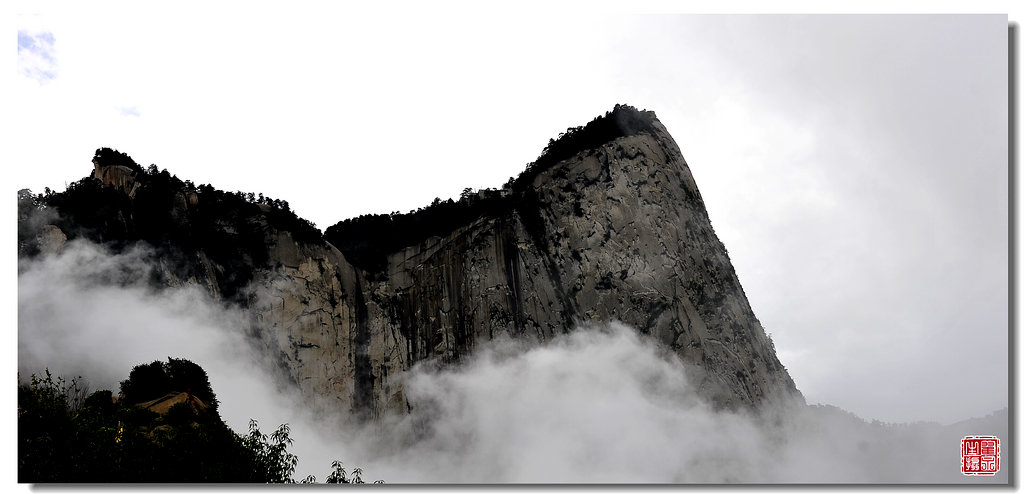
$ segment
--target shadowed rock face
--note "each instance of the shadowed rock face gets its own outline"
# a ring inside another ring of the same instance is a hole
[[[749,305],[724,248],[711,227],[701,196],[677,145],[652,112],[637,112],[629,107],[631,122],[642,122],[608,141],[563,153],[558,160],[530,170],[463,222],[438,229],[440,233],[399,238],[387,251],[341,251],[329,242],[295,241],[290,233],[273,228],[257,214],[244,221],[257,223],[265,241],[250,283],[240,304],[250,311],[254,335],[316,406],[350,411],[363,419],[406,409],[401,373],[420,361],[459,362],[483,342],[502,337],[542,342],[582,324],[619,320],[653,336],[690,366],[705,396],[721,407],[758,407],[767,401],[801,397]],[[169,283],[198,282],[215,294],[223,292],[223,268],[200,251],[190,256],[187,269],[164,273]],[[328,230],[328,238],[339,244],[351,245],[344,228]],[[182,217],[204,200],[202,192],[181,203]],[[376,261],[350,263],[347,258],[362,259],[371,253]],[[618,123],[620,108],[606,117]],[[471,211],[476,197],[466,197]]]
[[[93,160],[94,168],[93,177],[102,182],[107,186],[115,188],[126,194],[130,197],[134,197],[137,189],[137,183],[135,179],[135,171],[126,166],[120,165],[102,165],[99,161]]]

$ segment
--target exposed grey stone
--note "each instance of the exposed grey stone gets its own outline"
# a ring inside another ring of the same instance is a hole
[[[547,167],[516,191],[505,189],[498,196],[519,203],[498,213],[483,214],[443,235],[426,238],[387,253],[383,272],[369,273],[349,262],[343,253],[328,242],[300,242],[267,222],[268,206],[240,219],[216,218],[217,229],[235,235],[243,225],[262,233],[265,244],[245,245],[247,249],[265,250],[267,263],[251,267],[253,276],[242,297],[230,297],[249,313],[253,340],[316,408],[346,411],[364,419],[407,410],[402,374],[418,362],[456,363],[468,357],[482,343],[502,337],[540,343],[583,324],[621,321],[649,335],[680,357],[704,396],[722,408],[759,407],[770,400],[802,399],[748,303],[724,246],[715,235],[690,170],[672,137],[655,118],[649,130],[610,141]],[[218,298],[226,288],[236,293],[239,287],[226,282],[232,272],[201,249],[180,259],[157,259],[159,277],[169,285],[198,284]],[[94,174],[107,185],[130,195],[140,190],[131,170],[97,166]],[[180,228],[188,227],[189,210],[202,205],[202,194],[180,192],[173,202],[171,216]],[[60,231],[44,230],[40,251],[59,249],[65,238]]]
[[[443,237],[434,237],[389,255],[385,281],[372,281],[332,247],[299,246],[282,234],[272,250],[283,265],[256,282],[262,289],[252,311],[292,376],[311,401],[371,417],[406,408],[400,376],[414,364],[429,358],[452,363],[467,357],[479,343],[503,336],[542,342],[579,324],[621,321],[653,336],[693,368],[703,393],[720,407],[757,406],[768,400],[800,396],[751,309],[724,248],[713,230],[689,168],[669,133],[657,122],[657,132],[618,139],[562,162],[537,176],[532,184],[539,201],[531,219],[516,211],[501,217],[483,217]]]

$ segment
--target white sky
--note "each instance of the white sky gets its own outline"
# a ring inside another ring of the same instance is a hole
[[[756,313],[774,340],[781,359],[810,403],[831,403],[870,419],[955,421],[1007,406],[1008,257],[1007,16],[685,16],[632,14],[564,5],[531,9],[385,5],[375,10],[350,9],[340,2],[184,4],[141,9],[129,4],[20,4],[5,33],[19,32],[20,51],[6,59],[18,67],[4,109],[10,129],[6,146],[8,191],[57,189],[90,173],[93,150],[109,146],[127,153],[144,166],[154,163],[185,180],[287,200],[298,213],[323,228],[353,215],[414,209],[469,188],[498,187],[536,157],[549,139],[622,103],[655,111],[679,144]],[[1005,4],[993,3],[985,11],[1006,12]],[[664,11],[664,4],[645,4],[652,11]]]

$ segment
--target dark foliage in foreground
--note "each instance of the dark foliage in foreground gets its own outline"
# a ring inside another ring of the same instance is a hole
[[[209,382],[206,372],[198,365],[186,359],[169,358],[166,362],[155,361],[151,363],[137,365],[131,371],[128,379],[120,383],[121,396],[127,403],[136,404],[155,399],[176,391],[187,391],[196,396],[212,410],[216,410],[218,402]]]
[[[123,398],[117,400],[108,389],[86,395],[81,379],[55,378],[47,371],[43,377],[31,376],[29,383],[20,383],[18,389],[18,482],[26,483],[292,483],[297,457],[288,451],[292,441],[287,423],[268,435],[261,432],[255,420],[250,421],[248,434],[236,434],[211,410],[195,409],[178,402],[162,414],[140,407]],[[121,386],[130,389],[152,389],[155,374],[151,365],[137,367]],[[335,462],[326,482],[362,483],[359,469],[348,477],[340,462]],[[199,370],[205,380],[205,370],[181,364],[187,360],[169,359],[192,371]],[[316,482],[312,475],[302,482]]]

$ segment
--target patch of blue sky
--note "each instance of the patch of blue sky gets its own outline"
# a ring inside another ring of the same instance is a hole
[[[18,55],[19,73],[40,82],[54,79],[56,75],[55,36],[51,32],[34,33],[18,31]]]
[[[51,61],[54,60],[53,53],[55,42],[55,38],[52,33],[46,32],[32,35],[24,31],[18,31],[18,46],[19,52],[26,50],[36,54],[43,58]]]

